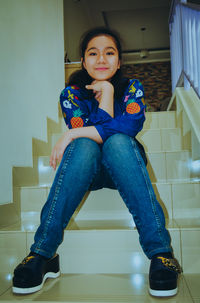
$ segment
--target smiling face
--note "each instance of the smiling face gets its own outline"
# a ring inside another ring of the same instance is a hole
[[[86,49],[84,59],[82,57],[83,66],[87,71],[90,76],[95,80],[103,81],[104,80],[109,80],[113,77],[116,72],[120,67],[120,63],[118,51],[115,43],[113,37],[105,35],[103,35],[92,38],[89,42]]]

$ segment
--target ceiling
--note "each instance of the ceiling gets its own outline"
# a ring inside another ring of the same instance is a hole
[[[67,52],[69,60],[72,62],[80,61],[80,57],[78,47],[80,38],[84,31],[96,26],[107,26],[117,31],[121,35],[124,54],[124,63],[151,61],[156,61],[169,60],[170,56],[169,49],[169,41],[168,20],[171,0],[86,0],[64,0],[64,23],[65,45],[65,51]],[[140,51],[145,49],[148,49],[148,54]]]

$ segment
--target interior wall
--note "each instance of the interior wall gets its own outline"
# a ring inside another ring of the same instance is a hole
[[[1,145],[0,168],[0,204],[8,203],[12,201],[12,166],[32,166],[32,137],[36,138],[46,140],[47,136],[47,117],[58,121],[58,116],[57,105],[60,92],[64,86],[64,55],[63,22],[63,0],[0,0],[0,21],[1,53],[0,62],[1,70],[0,93],[0,102],[1,106],[0,115],[0,139]]]
[[[110,28],[114,29],[121,35],[123,50],[140,50],[144,48],[151,49],[169,48],[169,41],[168,18],[170,4],[170,0],[140,0],[142,1],[132,0],[117,1],[115,0],[92,0],[64,0],[64,13],[65,35],[65,50],[67,51],[70,62],[80,62],[80,56],[78,48],[80,38],[83,32],[92,27],[99,26],[104,26],[108,24]],[[147,29],[144,31],[140,31],[143,27]]]
[[[83,33],[93,26],[90,16],[88,16],[86,11],[84,8],[84,6],[81,1],[68,0],[64,0],[64,31],[65,51],[65,55],[67,51],[67,57],[70,62],[75,62],[80,61],[79,45],[80,39]]]

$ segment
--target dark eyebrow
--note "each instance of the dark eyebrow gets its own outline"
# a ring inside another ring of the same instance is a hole
[[[105,50],[109,49],[113,49],[115,52],[116,50],[114,47],[110,46],[109,46],[105,48],[107,49]],[[97,50],[97,48],[95,47],[92,47],[86,51],[89,52],[91,50]]]
[[[117,49],[111,46],[105,48],[107,49],[105,50],[109,49],[113,49],[115,52],[116,50]]]
[[[89,52],[91,50],[95,49],[96,50],[98,48],[92,47],[86,51]]]

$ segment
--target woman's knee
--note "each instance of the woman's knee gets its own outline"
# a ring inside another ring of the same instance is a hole
[[[141,156],[146,166],[147,164],[147,159],[146,154],[144,148],[137,139],[124,134],[119,133],[109,137],[104,144],[103,149],[103,154],[120,155],[124,157],[124,156],[129,157],[134,153],[136,154],[139,159]]]
[[[112,151],[122,149],[129,144],[130,144],[131,137],[130,137],[127,135],[121,133],[117,133],[109,137],[106,141],[103,146],[103,151],[112,150],[114,150]]]
[[[66,148],[65,153],[67,153],[71,151],[76,156],[74,157],[81,159],[83,162],[84,160],[88,161],[93,159],[98,160],[100,159],[101,155],[100,147],[98,143],[97,144],[94,140],[84,137],[80,137],[82,138],[78,138],[72,141],[68,147]]]

